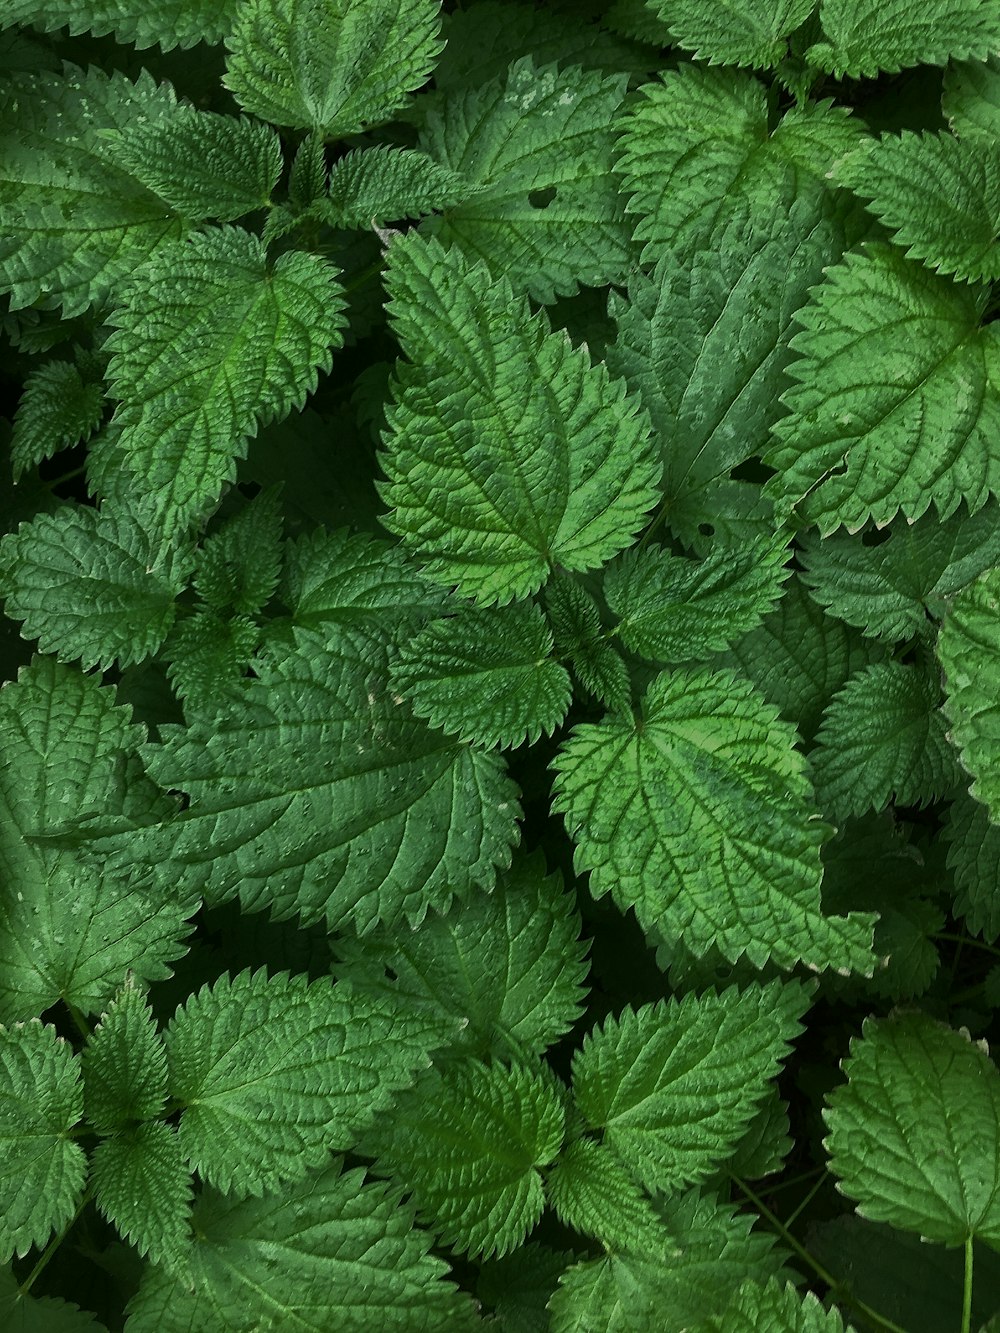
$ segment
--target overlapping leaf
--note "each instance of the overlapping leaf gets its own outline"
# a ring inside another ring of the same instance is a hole
[[[23,393],[14,419],[11,443],[11,461],[15,483],[28,468],[45,460],[62,449],[88,439],[99,423],[103,412],[103,391],[99,385],[83,378],[75,365],[67,361],[49,361],[31,372],[26,379]]]
[[[477,186],[464,176],[440,165],[425,153],[414,150],[378,145],[369,148],[353,150],[335,162],[329,177],[330,223],[335,226],[363,228],[398,218],[416,218],[460,203],[477,190]]]
[[[36,1297],[29,1293],[22,1292],[16,1278],[11,1270],[4,1269],[0,1271],[0,1319],[7,1320],[7,1326],[18,1333],[107,1333],[106,1326],[98,1321],[90,1312],[82,1310],[76,1305],[58,1298],[48,1297]]]
[[[117,41],[131,43],[142,49],[157,44],[164,50],[192,46],[199,42],[219,42],[230,29],[239,7],[238,0],[92,0],[5,0],[0,24],[29,23],[48,32],[67,26],[71,35],[88,33],[98,36],[113,34]]]
[[[164,1110],[167,1094],[167,1067],[165,1047],[141,990],[131,980],[110,1005],[91,1035],[83,1052],[85,1113],[90,1126],[102,1133],[111,1133],[131,1123],[153,1119]]]
[[[722,5],[713,0],[649,0],[648,8],[668,27],[675,43],[692,52],[695,58],[713,64],[771,67],[778,63],[787,52],[787,36],[808,17],[814,8],[813,0],[726,0]]]
[[[992,0],[927,0],[916,8],[904,0],[822,0],[820,14],[826,41],[816,43],[806,52],[809,62],[839,77],[874,77],[881,71],[893,72],[917,64],[946,64],[949,60],[984,59],[1000,44],[1000,12]]]
[[[994,144],[1000,130],[1000,55],[991,54],[986,61],[951,62],[945,72],[942,97],[942,109],[954,132],[964,139],[980,138]]]
[[[1000,935],[1000,825],[992,822],[988,809],[966,793],[962,793],[950,804],[943,836],[948,843],[948,864],[954,873],[955,889],[954,907],[957,914],[964,918],[969,930],[993,944]]]
[[[790,1282],[783,1287],[773,1279],[766,1286],[757,1281],[746,1282],[738,1290],[722,1313],[694,1326],[691,1333],[754,1333],[763,1328],[779,1333],[853,1333],[852,1326],[845,1325],[838,1309],[825,1309],[813,1292],[800,1294]]]
[[[658,1247],[663,1241],[663,1227],[652,1204],[618,1158],[603,1144],[593,1139],[580,1138],[566,1147],[545,1177],[546,1199],[563,1223],[584,1235],[596,1237],[607,1249],[625,1249],[640,1253]]]
[[[938,637],[937,653],[945,678],[944,710],[951,723],[951,738],[958,747],[962,764],[974,778],[970,792],[989,809],[993,821],[1000,822],[1000,757],[996,747],[1000,706],[1000,567],[993,567],[957,595]]]
[[[97,1144],[92,1160],[92,1181],[95,1201],[100,1211],[138,1251],[156,1263],[175,1263],[182,1258],[190,1236],[189,1225],[192,1189],[190,1171],[184,1160],[176,1128],[162,1121],[152,1121],[123,1130]]]
[[[611,641],[611,633],[603,631],[598,606],[591,594],[575,578],[558,575],[545,586],[545,606],[557,654],[568,661],[576,678],[585,691],[613,710],[622,711],[630,706],[630,686],[627,667]]]

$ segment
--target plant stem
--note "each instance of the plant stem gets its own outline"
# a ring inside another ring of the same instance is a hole
[[[989,953],[995,957],[1000,958],[1000,949],[974,937],[945,932],[935,932],[931,938],[936,941],[950,942],[972,946]]]
[[[52,1256],[71,1229],[90,1200],[92,1191],[89,1187],[84,1193],[72,1218],[66,1226],[52,1237],[27,1277],[19,1286],[19,1291],[22,1295],[26,1295],[49,1262]]]
[[[965,1261],[961,1333],[971,1333],[972,1305],[973,1277],[973,1239],[970,1234],[965,1241]]]
[[[825,1179],[825,1171],[808,1192],[785,1222],[786,1229],[790,1229],[802,1212],[812,1200],[824,1183]]]

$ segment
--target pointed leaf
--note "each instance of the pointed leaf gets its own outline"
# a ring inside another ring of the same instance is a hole
[[[757,1281],[744,1283],[722,1313],[694,1326],[691,1333],[754,1333],[765,1328],[774,1333],[853,1333],[852,1326],[844,1324],[843,1318],[836,1309],[825,1310],[813,1292],[800,1294],[790,1282],[782,1288],[775,1279],[765,1286]]]
[[[282,559],[282,524],[278,489],[274,488],[259,494],[202,543],[197,559],[194,586],[200,598],[211,608],[220,612],[230,610],[243,615],[256,616],[274,594],[280,574]]]
[[[27,22],[48,32],[67,26],[71,35],[90,33],[95,36],[114,35],[116,41],[144,48],[157,44],[165,51],[178,47],[189,47],[201,42],[218,43],[228,31],[235,17],[239,0],[5,0],[2,18],[3,25]]]
[[[630,704],[630,686],[627,668],[610,641],[610,632],[603,632],[598,606],[591,594],[573,577],[558,574],[546,584],[545,605],[557,655],[568,660],[573,672],[583,689],[613,711],[626,711]]]
[[[120,1235],[154,1263],[174,1264],[182,1258],[188,1241],[192,1187],[190,1171],[184,1161],[176,1129],[160,1120],[134,1126],[100,1142],[93,1153],[92,1176],[95,1201],[99,1210],[117,1229]]]
[[[826,41],[814,44],[806,53],[807,61],[839,77],[875,77],[881,70],[894,73],[905,67],[921,64],[945,65],[950,60],[983,59],[1000,45],[1000,12],[992,0],[926,0],[916,9],[903,0],[821,0],[821,19]]]
[[[424,152],[381,145],[350,151],[334,163],[329,179],[330,219],[332,226],[366,228],[376,223],[405,218],[416,218],[461,203],[478,188],[463,175],[440,165]]]
[[[104,394],[99,384],[84,380],[76,366],[66,361],[49,361],[28,374],[23,393],[14,418],[11,446],[11,462],[15,483],[30,468],[49,458],[60,450],[88,439],[99,424],[103,413]]]
[[[1000,711],[997,688],[1000,681],[1000,567],[994,567],[957,595],[939,634],[937,653],[945,678],[944,711],[951,723],[951,738],[958,748],[962,765],[974,777],[970,793],[987,807],[994,822],[1000,822],[1000,763],[996,743]]]
[[[991,54],[985,61],[951,62],[945,71],[942,99],[942,110],[953,131],[963,139],[976,137],[994,144],[1000,129],[1000,54]]]
[[[662,1225],[652,1204],[617,1157],[603,1144],[595,1140],[580,1138],[566,1147],[545,1177],[546,1200],[564,1224],[586,1236],[593,1236],[607,1249],[641,1252],[654,1249],[663,1237]]]
[[[90,1312],[81,1310],[75,1305],[58,1298],[38,1297],[22,1292],[11,1270],[0,1270],[0,1319],[3,1327],[11,1333],[107,1333],[107,1329]]]
[[[648,8],[668,27],[675,43],[710,64],[747,65],[770,68],[779,63],[787,52],[787,38],[810,14],[814,7],[813,0],[725,0],[721,4],[714,0],[649,0]]]
[[[161,1114],[166,1104],[167,1086],[166,1050],[142,991],[131,979],[109,1006],[91,1035],[83,1052],[84,1102],[88,1123],[100,1133],[110,1133],[136,1122],[153,1119]]]
[[[943,835],[948,844],[948,864],[954,874],[955,888],[954,910],[965,922],[968,929],[993,944],[1000,935],[1000,825],[992,822],[987,808],[964,792],[950,806]]]

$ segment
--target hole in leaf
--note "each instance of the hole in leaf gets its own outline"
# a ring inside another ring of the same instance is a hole
[[[711,523],[705,522],[699,524],[698,530],[700,534],[706,537],[710,537],[714,535],[715,529]]]
[[[556,187],[547,187],[529,191],[528,198],[529,204],[536,209],[545,209],[552,201],[556,195]]]

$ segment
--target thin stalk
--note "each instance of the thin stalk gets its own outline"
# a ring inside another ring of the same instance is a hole
[[[89,1187],[84,1193],[74,1214],[67,1226],[53,1236],[28,1275],[19,1286],[20,1293],[26,1296],[49,1262],[51,1258],[73,1226],[90,1200],[92,1192]]]
[[[785,1222],[785,1227],[790,1230],[794,1223],[818,1192],[825,1181],[825,1171],[808,1192]]]
[[[1000,960],[1000,949],[974,937],[967,936],[946,932],[936,932],[930,937],[934,940],[972,946],[990,954]]]
[[[965,1261],[961,1333],[971,1333],[973,1277],[973,1239],[970,1234],[965,1241]]]

